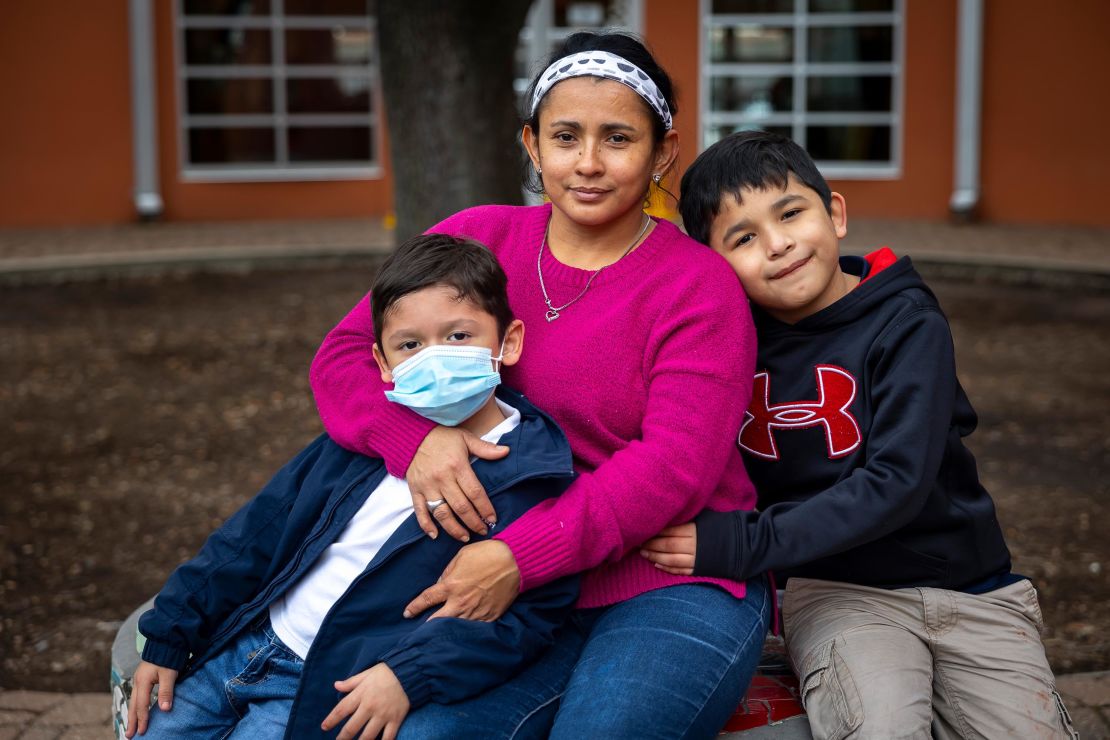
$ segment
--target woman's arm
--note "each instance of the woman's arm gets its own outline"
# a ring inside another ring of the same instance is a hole
[[[311,365],[310,381],[322,422],[329,435],[342,447],[384,460],[389,473],[408,481],[419,525],[433,539],[439,534],[426,502],[444,499],[448,505],[436,508],[434,517],[453,538],[466,542],[470,538],[466,529],[486,535],[488,523],[496,522],[497,514],[470,467],[471,456],[492,460],[505,456],[508,448],[492,445],[465,431],[436,425],[405,407],[388,401],[384,394],[386,387],[371,353],[375,339],[370,297],[368,293],[326,337]],[[466,211],[439,223],[429,231],[465,235],[468,223]]]
[[[371,308],[371,294],[367,293],[325,338],[311,365],[310,382],[323,425],[334,441],[347,449],[384,460],[388,471],[395,476],[403,478],[419,447],[436,424],[401,405],[390,402],[384,395],[386,388],[372,354],[375,339]]]
[[[335,442],[347,449],[384,460],[388,471],[396,477],[404,478],[425,438],[437,425],[407,408],[389,401],[383,396],[386,388],[372,354],[375,335],[371,307],[371,294],[367,293],[325,338],[311,364],[310,383],[324,428]],[[431,228],[428,232],[467,236],[471,225],[471,211],[465,211],[448,218]]]

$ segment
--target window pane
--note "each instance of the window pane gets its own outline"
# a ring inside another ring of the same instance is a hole
[[[793,79],[789,77],[713,77],[711,83],[711,109],[717,111],[733,111],[756,115],[763,115],[777,112],[793,110]]]
[[[332,79],[288,79],[287,84],[287,97],[289,113],[369,113],[371,109],[370,80],[366,78],[343,77]]]
[[[602,27],[608,25],[609,12],[608,3],[604,2],[576,0],[555,0],[553,9],[554,21],[554,26],[577,28]]]
[[[517,46],[514,55],[514,78],[519,79],[526,79],[530,82],[532,76],[540,71],[543,60],[535,60],[531,59],[530,50],[527,45],[522,43]]]
[[[186,29],[185,34],[185,61],[187,65],[200,65],[269,64],[271,60],[271,31],[260,29]]]
[[[270,11],[270,0],[183,0],[183,14],[188,15],[268,15]]]
[[[370,31],[362,28],[346,28],[338,26],[330,29],[303,29],[289,30],[285,32],[286,60],[289,65],[318,65],[340,64],[367,65],[371,58],[371,51],[374,40]]]
[[[272,82],[269,78],[256,78],[252,79],[188,79],[187,84],[187,111],[191,114],[248,113],[269,113],[273,111]]]
[[[891,126],[858,125],[856,126],[807,126],[807,149],[814,160],[829,161],[861,161],[888,162],[891,158]]]
[[[369,126],[359,127],[290,127],[289,132],[289,155],[291,161],[370,161],[372,157],[372,138]]]
[[[346,16],[369,16],[369,0],[284,0],[284,10],[286,15]]]
[[[808,37],[810,62],[890,62],[893,57],[893,30],[891,26],[863,26],[859,27],[840,27],[810,28]]]
[[[819,112],[836,111],[871,112],[887,112],[892,109],[893,79],[888,76],[838,76],[836,77],[810,77],[807,81],[807,110]]]
[[[189,129],[190,162],[194,164],[272,162],[275,157],[274,129],[268,128],[226,128],[210,129]]]
[[[736,132],[749,130],[766,131],[778,134],[788,138],[792,137],[792,127],[788,126],[762,126],[750,124],[720,126],[708,129],[707,139],[704,144],[706,148],[714,143]]]
[[[794,0],[713,0],[711,12],[717,14],[732,14],[755,13],[763,14],[770,13],[792,13],[794,9]]]
[[[793,45],[794,32],[792,28],[757,26],[714,27],[710,32],[710,53],[712,62],[785,62],[794,60]]]
[[[835,13],[848,12],[893,12],[894,0],[809,0],[809,11],[813,13],[822,13],[831,12]]]

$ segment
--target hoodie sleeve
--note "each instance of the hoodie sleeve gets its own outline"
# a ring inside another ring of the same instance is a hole
[[[153,608],[139,618],[139,631],[147,639],[141,657],[149,663],[181,671],[190,655],[203,652],[217,627],[239,607],[253,598],[270,567],[305,473],[318,458],[326,443],[326,436],[321,436],[289,463],[254,497],[208,538],[196,556],[176,569],[155,599]]]
[[[704,512],[696,518],[697,542],[695,574],[743,580],[765,571],[790,569],[873,541],[904,527],[918,515],[935,483],[951,429],[957,389],[953,343],[946,319],[934,308],[920,307],[880,335],[869,361],[874,412],[862,455],[865,464],[834,485],[804,501],[775,503],[760,511]]]

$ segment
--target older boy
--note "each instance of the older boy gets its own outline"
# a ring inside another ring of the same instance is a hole
[[[671,528],[645,546],[643,554],[667,571],[743,579],[771,570],[787,579],[783,610],[787,646],[802,683],[803,700],[816,738],[1065,737],[1072,733],[1038,634],[1043,625],[1035,591],[1028,580],[1014,573],[991,498],[979,483],[974,458],[962,442],[978,421],[956,377],[951,331],[938,304],[909,261],[883,249],[864,258],[840,257],[838,243],[847,229],[846,199],[831,190],[806,153],[790,140],[768,133],[746,132],[725,139],[702,153],[683,177],[681,211],[688,232],[730,261],[753,305],[759,348],[753,400],[738,440],[759,495],[759,511],[705,512],[694,523]]]
[[[428,539],[418,525],[406,481],[388,475],[382,461],[346,451],[323,435],[285,466],[262,491],[212,535],[195,558],[177,569],[139,624],[146,643],[135,678],[126,736],[147,732],[147,710],[152,684],[158,684],[159,711],[150,716],[149,732],[160,737],[303,737],[328,735],[394,738],[409,709],[430,702],[446,703],[472,696],[509,678],[547,646],[577,596],[576,580],[566,578],[525,594],[497,622],[403,618],[404,607],[437,578],[462,544],[452,538]],[[503,525],[540,501],[559,494],[573,478],[569,444],[554,422],[515,392],[498,386],[500,365],[513,365],[521,355],[524,329],[509,313],[505,276],[493,255],[480,244],[443,235],[424,235],[401,245],[382,267],[373,289],[373,312],[377,335],[374,354],[384,381],[395,385],[387,396],[442,424],[457,425],[511,449],[506,458],[474,462],[474,472],[496,503]],[[184,676],[173,696],[179,670]]]

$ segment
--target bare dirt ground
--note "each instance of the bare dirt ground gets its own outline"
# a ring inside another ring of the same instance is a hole
[[[0,293],[0,670],[0,688],[97,692],[107,685],[110,644],[121,619],[158,589],[174,566],[194,553],[208,533],[260,487],[284,461],[321,431],[307,385],[307,366],[320,340],[368,287],[373,271],[370,267],[340,270],[141,279],[43,287],[4,288]],[[986,485],[994,493],[1018,571],[1033,578],[1041,593],[1050,661],[1058,673],[1110,669],[1110,376],[1110,295],[945,282],[934,285],[954,324],[961,378],[982,420],[972,440]]]

